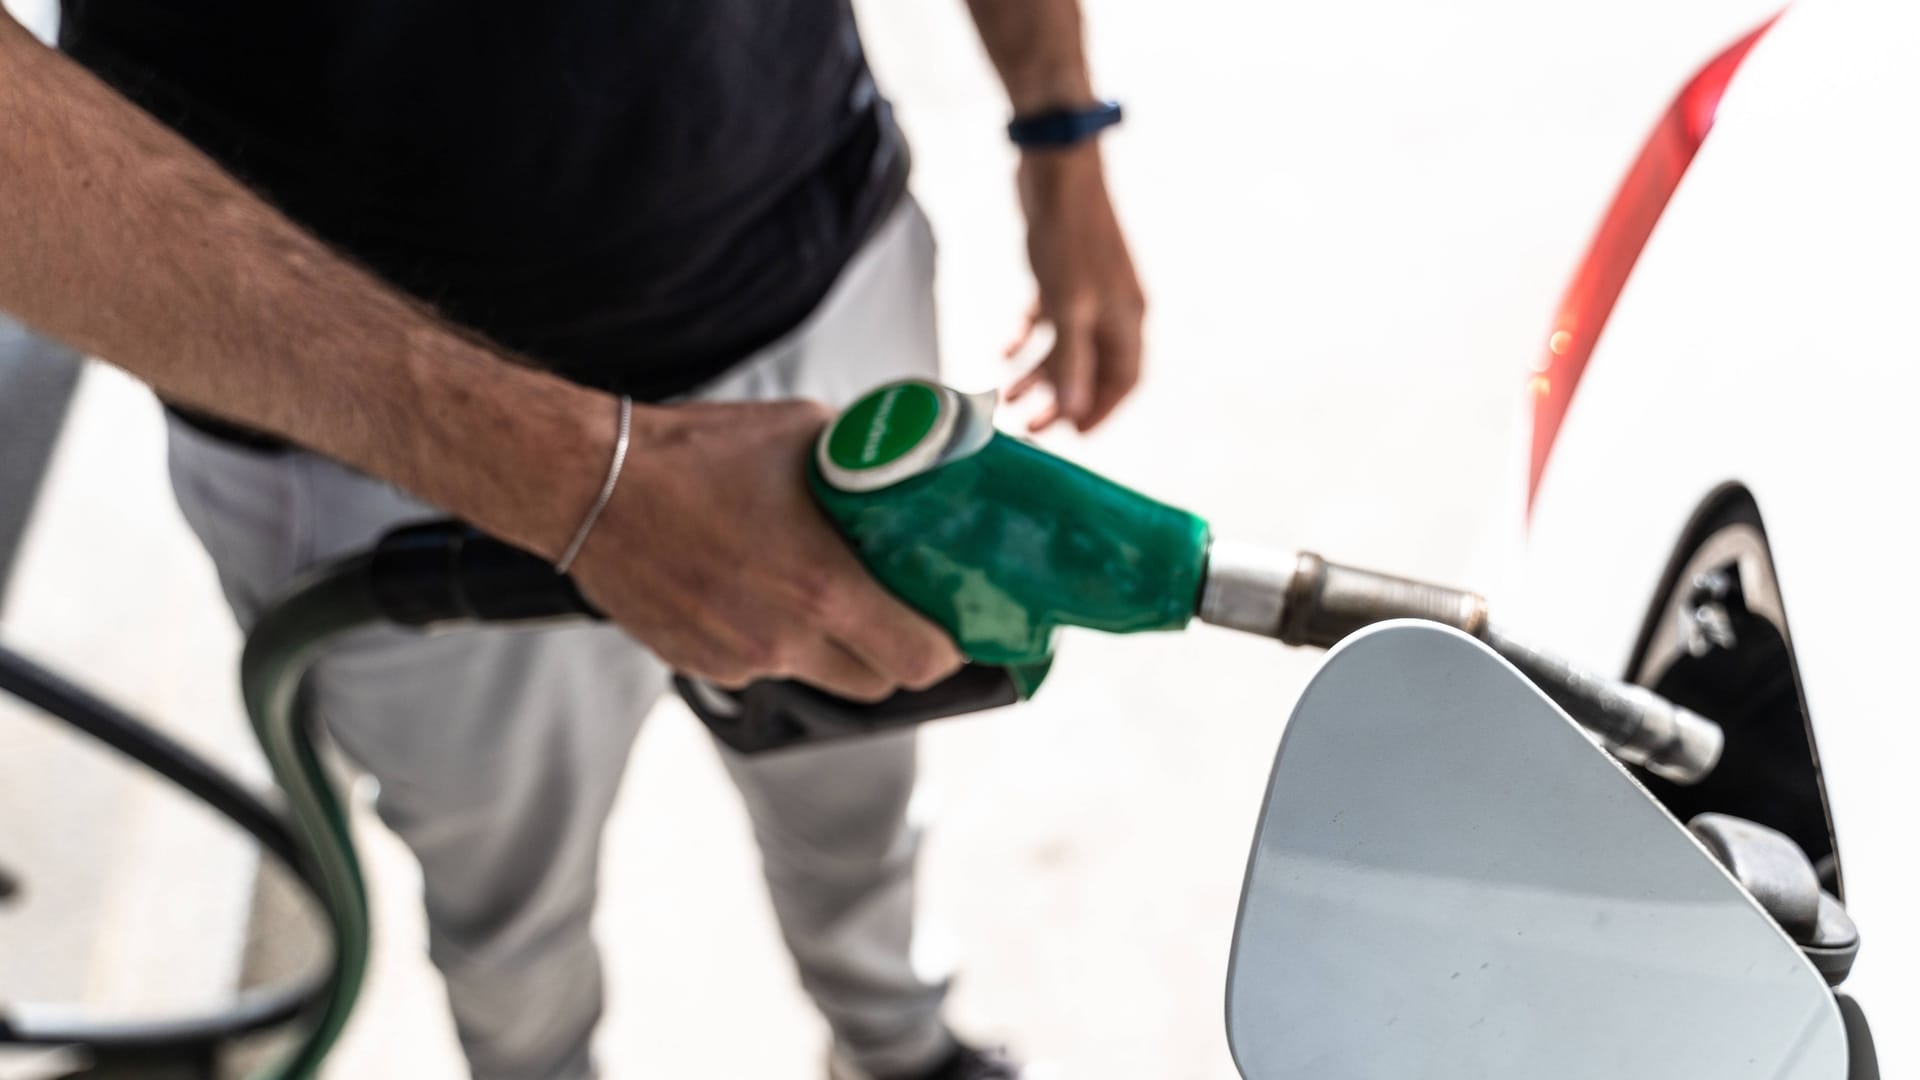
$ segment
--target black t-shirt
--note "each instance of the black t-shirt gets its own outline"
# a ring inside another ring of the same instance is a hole
[[[314,233],[450,317],[576,380],[651,401],[694,387],[801,322],[906,187],[906,149],[871,81],[847,0],[65,0],[61,48],[199,146]]]

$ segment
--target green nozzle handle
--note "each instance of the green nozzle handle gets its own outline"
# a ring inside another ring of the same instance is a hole
[[[1029,443],[992,429],[992,395],[969,396],[930,382],[911,380],[882,386],[855,403],[823,432],[809,472],[818,502],[879,581],[950,632],[972,661],[1009,668],[1023,696],[1030,696],[1048,671],[1057,629],[1073,625],[1117,633],[1181,629],[1195,615],[1205,571],[1209,531],[1202,518],[1139,494]]]

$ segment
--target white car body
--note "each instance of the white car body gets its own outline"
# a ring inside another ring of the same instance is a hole
[[[1678,539],[1707,494],[1730,481],[1750,491],[1765,525],[1845,872],[1847,906],[1861,930],[1861,955],[1843,990],[1858,999],[1873,1024],[1883,1076],[1919,1076],[1920,950],[1920,716],[1904,680],[1920,663],[1912,469],[1920,462],[1920,337],[1913,314],[1920,308],[1920,4],[1863,0],[1802,0],[1761,37],[1728,87],[1711,130],[1638,259],[1573,394],[1534,498],[1513,595],[1496,598],[1510,625],[1574,658],[1622,672]]]

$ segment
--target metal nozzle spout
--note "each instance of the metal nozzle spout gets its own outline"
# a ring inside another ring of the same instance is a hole
[[[1709,775],[1719,760],[1724,741],[1722,729],[1710,720],[1673,703],[1643,687],[1599,675],[1517,641],[1497,629],[1490,628],[1483,638],[1585,727],[1605,742],[1617,757],[1679,784],[1694,784]]]
[[[1632,746],[1622,745],[1614,747],[1617,756],[1643,766],[1653,773],[1679,784],[1693,784],[1705,778],[1717,765],[1724,747],[1724,733],[1718,724],[1690,710],[1674,704],[1642,687],[1624,683],[1622,690],[1644,700],[1641,714],[1645,720],[1641,740]]]
[[[1327,648],[1367,625],[1400,617],[1443,623],[1480,638],[1487,629],[1487,601],[1473,592],[1336,564],[1310,552],[1274,552],[1216,541],[1211,549],[1199,616],[1205,622],[1268,636],[1294,646]]]
[[[1289,645],[1328,648],[1355,631],[1373,623],[1400,618],[1422,619],[1455,627],[1482,640],[1518,668],[1576,720],[1606,743],[1616,757],[1680,784],[1696,783],[1718,764],[1723,742],[1722,730],[1711,721],[1638,686],[1603,676],[1512,639],[1489,625],[1487,602],[1476,593],[1331,563],[1312,553],[1277,552],[1217,541],[1212,545],[1199,613],[1201,621],[1277,639]]]

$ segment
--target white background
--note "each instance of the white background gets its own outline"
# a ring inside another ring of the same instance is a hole
[[[1127,104],[1128,123],[1107,141],[1112,183],[1152,300],[1148,379],[1134,403],[1093,438],[1050,437],[1051,445],[1139,488],[1207,515],[1222,535],[1319,550],[1345,560],[1490,586],[1513,477],[1513,405],[1567,275],[1620,174],[1665,101],[1702,61],[1769,12],[1772,0],[1308,4],[1217,0],[1092,0],[1088,14],[1097,83]],[[1074,1078],[1230,1078],[1220,1015],[1227,947],[1245,851],[1279,725],[1313,659],[1206,630],[1175,638],[1071,638],[1041,699],[1026,708],[938,729],[927,739],[927,909],[964,966],[953,1012],[967,1032],[1010,1041]],[[693,723],[675,707],[649,725],[611,830],[601,920],[614,986],[601,1044],[610,1076],[808,1080],[819,1075],[823,1038],[776,943],[739,810]],[[189,997],[232,951],[245,846],[19,711],[0,707],[0,859],[29,876],[29,905],[0,913],[0,995],[134,1001]],[[251,755],[231,687],[236,644],[206,567],[166,497],[156,409],[139,388],[100,371],[89,376],[3,624],[8,641],[52,657],[243,766]],[[858,4],[875,66],[914,143],[916,188],[941,237],[943,339],[954,379],[971,388],[998,381],[997,352],[1028,297],[1002,104],[958,2]],[[332,1076],[432,1078],[459,1075],[436,984],[422,951],[411,866],[397,843],[364,822],[380,919],[373,980]]]

